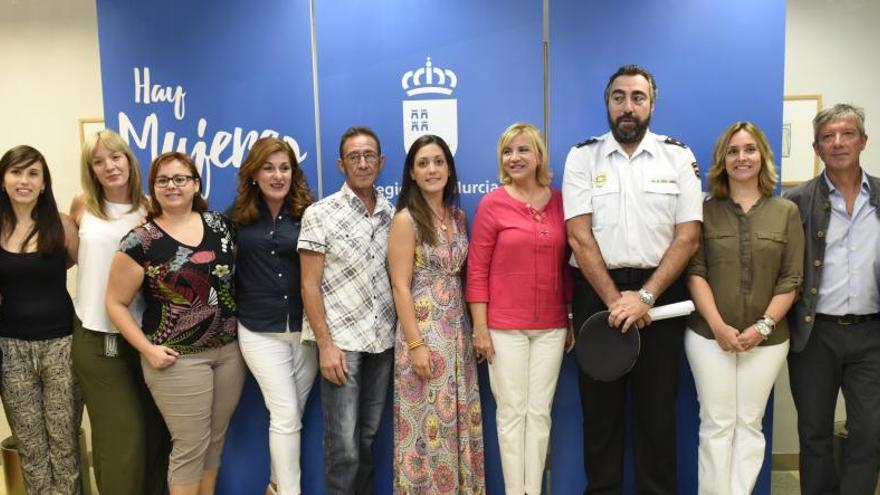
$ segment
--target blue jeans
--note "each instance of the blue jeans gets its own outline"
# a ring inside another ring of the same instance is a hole
[[[393,348],[378,354],[345,351],[348,369],[347,382],[341,386],[333,384],[322,377],[321,386],[321,397],[324,434],[323,445],[325,456],[325,487],[327,495],[369,495],[374,493],[372,444],[380,424],[390,383],[393,360]]]

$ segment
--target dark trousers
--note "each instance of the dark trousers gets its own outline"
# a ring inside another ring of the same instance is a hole
[[[93,462],[97,486],[101,494],[160,495],[164,492],[171,441],[164,422],[144,382],[138,353],[121,335],[117,335],[118,356],[110,357],[104,355],[105,334],[83,329],[77,320],[73,335],[72,352],[73,365],[91,421]]]
[[[627,375],[613,382],[600,382],[580,373],[579,384],[584,423],[584,464],[588,483],[585,494],[620,494],[623,490],[625,410],[628,388],[631,393],[634,434],[635,474],[638,494],[673,494],[677,493],[676,478],[676,428],[675,405],[683,346],[684,318],[677,318],[653,323],[640,331],[641,343],[640,355],[634,367]],[[596,293],[580,273],[576,273],[573,306],[574,323],[576,330],[593,313],[607,309]],[[610,271],[619,290],[638,290],[651,274],[651,270],[622,269]],[[657,306],[687,299],[683,276],[658,298]]]
[[[346,384],[338,386],[321,377],[321,397],[324,429],[325,493],[329,495],[370,495],[374,494],[372,445],[380,424],[390,384],[394,357],[393,348],[377,354],[362,352],[345,351],[348,372]]]
[[[798,416],[798,429],[800,441],[800,472],[801,490],[804,495],[822,494],[873,495],[880,466],[880,321],[875,320],[853,325],[817,320],[805,348],[800,352],[789,354],[790,385]],[[842,388],[845,401],[848,433],[841,470],[839,475],[832,456],[834,414],[838,391]]]

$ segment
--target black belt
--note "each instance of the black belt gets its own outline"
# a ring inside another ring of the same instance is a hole
[[[640,284],[647,280],[655,270],[655,268],[642,269],[638,268],[619,268],[609,270],[609,275],[614,282],[619,285],[629,285]]]
[[[860,324],[868,321],[880,319],[880,313],[860,315],[847,314],[845,315],[832,315],[817,313],[815,316],[817,320],[835,323],[839,325],[849,325]]]

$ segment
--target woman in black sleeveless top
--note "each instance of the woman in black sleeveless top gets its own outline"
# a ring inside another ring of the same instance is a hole
[[[2,373],[2,398],[12,432],[17,439],[27,492],[33,494],[80,494],[78,436],[82,407],[77,386],[73,376],[70,349],[74,313],[71,300],[66,288],[66,270],[76,260],[77,240],[75,224],[65,215],[59,214],[51,187],[51,179],[45,159],[40,152],[28,146],[16,146],[5,153],[0,160],[0,294],[0,348],[3,356]]]

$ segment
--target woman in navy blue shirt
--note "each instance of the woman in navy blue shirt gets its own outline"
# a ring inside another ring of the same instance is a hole
[[[300,290],[300,265],[296,248],[303,211],[313,200],[294,151],[289,144],[279,138],[265,137],[255,143],[239,171],[238,195],[232,209],[232,219],[239,227],[236,272],[239,341],[242,354],[260,387],[270,414],[269,438],[272,470],[272,479],[267,493],[286,495],[300,494],[300,437],[302,413],[317,371],[316,351],[314,347],[300,342],[303,308]]]

